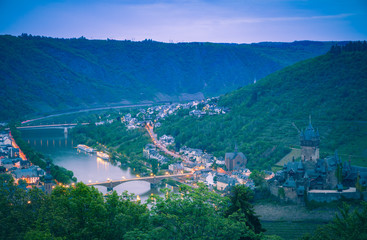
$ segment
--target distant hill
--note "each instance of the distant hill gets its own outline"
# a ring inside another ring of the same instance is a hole
[[[149,40],[139,42],[107,40],[88,40],[84,38],[74,39],[58,39],[42,37],[34,37],[24,34],[18,37],[6,35],[0,36],[0,75],[2,104],[0,106],[0,120],[6,120],[10,118],[18,118],[27,114],[48,112],[95,106],[110,103],[130,103],[146,101],[175,101],[200,98],[222,94],[248,84],[286,66],[305,59],[323,54],[331,47],[332,42],[318,42],[304,41],[289,43],[227,44],[201,43],[184,43],[172,44],[156,42]]]
[[[219,104],[231,109],[227,115],[209,116],[195,120],[191,117],[182,118],[174,117],[168,119],[162,127],[157,129],[159,134],[170,134],[176,137],[176,141],[182,144],[207,150],[219,156],[224,156],[225,152],[233,150],[236,142],[241,151],[248,157],[250,167],[269,168],[289,152],[291,147],[299,147],[299,135],[296,128],[306,128],[311,114],[313,126],[319,129],[321,137],[320,150],[322,158],[337,150],[344,161],[351,159],[354,164],[367,166],[367,43],[356,42],[348,44],[344,47],[333,47],[327,54],[311,59],[300,62],[276,72],[260,80],[255,84],[249,85],[227,94],[220,99]]]

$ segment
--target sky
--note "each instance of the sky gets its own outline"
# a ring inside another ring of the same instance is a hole
[[[367,40],[367,0],[7,0],[0,0],[0,34],[19,35],[23,33],[42,36],[65,38],[77,38],[82,36],[91,39],[104,39],[129,40],[140,41],[146,39],[164,42],[209,42],[232,43],[248,43],[269,41],[278,42],[290,42],[300,40],[334,41],[355,40]]]

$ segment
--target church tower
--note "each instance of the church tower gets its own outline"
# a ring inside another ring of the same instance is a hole
[[[318,130],[314,129],[311,123],[311,116],[309,120],[309,125],[305,130],[300,132],[300,136],[301,156],[301,160],[304,161],[316,162],[319,158],[319,148],[320,138]]]
[[[47,160],[46,173],[45,178],[43,179],[45,179],[44,183],[45,193],[49,195],[50,193],[51,195],[52,189],[52,180],[53,178],[51,174],[50,166],[50,162],[48,161]]]

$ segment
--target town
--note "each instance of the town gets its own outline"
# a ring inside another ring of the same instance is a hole
[[[174,152],[175,139],[171,136],[163,135],[158,138],[153,129],[161,127],[161,121],[170,115],[176,114],[178,109],[187,109],[190,117],[201,117],[206,114],[224,114],[230,110],[215,106],[216,98],[199,101],[194,101],[183,104],[170,104],[140,109],[134,117],[129,113],[120,118],[121,122],[125,124],[128,129],[145,128],[149,133],[152,143],[146,145],[143,150],[143,156],[147,159],[156,159],[160,165],[169,164],[168,169],[170,174],[187,173],[194,173],[193,178],[188,182],[193,183],[202,182],[211,189],[221,192],[228,192],[233,185],[243,184],[253,190],[257,188],[251,176],[251,170],[246,168],[247,160],[245,153],[239,152],[237,146],[233,146],[233,152],[227,152],[225,156],[217,157],[201,149],[190,148],[186,146],[182,146]],[[350,161],[342,162],[336,150],[334,155],[321,159],[319,153],[320,136],[318,130],[313,128],[310,118],[309,124],[303,131],[299,132],[299,145],[301,149],[301,158],[295,161],[294,157],[291,161],[285,163],[282,170],[275,172],[263,170],[261,174],[265,181],[265,186],[270,193],[281,201],[304,204],[304,201],[330,202],[341,199],[366,199],[367,175],[367,168],[351,165]],[[111,123],[114,119],[107,119],[97,124]]]
[[[38,166],[31,163],[16,143],[10,132],[0,132],[0,173],[5,173],[10,174],[13,178],[15,183],[24,188],[29,189],[34,187],[39,189],[49,194],[50,194],[54,185],[52,177],[50,171],[49,162],[46,167],[46,171],[42,169]]]
[[[192,101],[188,103],[180,103],[161,105],[138,110],[135,116],[129,113],[117,119],[129,129],[146,128],[151,138],[151,142],[142,149],[145,159],[154,159],[158,161],[158,166],[169,165],[165,173],[173,174],[194,173],[191,178],[184,181],[194,187],[200,181],[210,189],[222,193],[228,193],[232,187],[238,184],[242,184],[255,191],[257,186],[254,181],[251,170],[246,167],[248,160],[245,154],[238,151],[237,145],[233,146],[233,152],[229,152],[220,158],[200,149],[196,149],[182,146],[174,152],[175,139],[171,136],[164,135],[158,138],[154,132],[155,128],[161,127],[161,121],[170,115],[176,114],[178,109],[185,109],[190,117],[200,117],[204,115],[225,114],[229,110],[217,107],[216,102],[217,98],[212,98],[200,101]],[[265,186],[270,193],[281,201],[297,203],[301,204],[305,201],[329,202],[341,199],[366,199],[367,175],[367,168],[355,166],[346,161],[342,162],[336,150],[334,155],[321,159],[319,153],[320,136],[318,130],[314,129],[310,120],[309,125],[299,133],[301,152],[301,159],[296,162],[293,156],[292,161],[286,162],[282,170],[275,172],[265,170],[261,171],[261,176],[264,180],[261,188]],[[11,174],[16,184],[22,184],[28,188],[35,187],[49,193],[55,184],[49,170],[43,170],[29,161],[15,142],[10,133],[2,132],[0,139],[0,171]],[[94,125],[110,124],[116,120],[107,115]],[[150,164],[146,162],[147,166],[151,168]]]

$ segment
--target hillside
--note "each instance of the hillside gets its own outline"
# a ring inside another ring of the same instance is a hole
[[[160,134],[172,134],[179,143],[192,147],[201,148],[223,157],[225,152],[233,151],[235,143],[248,158],[250,167],[269,168],[289,152],[291,147],[299,147],[298,133],[293,124],[304,129],[308,124],[310,114],[312,118],[312,123],[314,127],[318,128],[321,136],[320,152],[322,157],[337,150],[344,161],[351,159],[353,163],[367,166],[367,50],[366,43],[351,43],[342,48],[334,47],[327,54],[295,64],[272,74],[251,85],[239,89],[223,96],[218,103],[231,109],[228,114],[216,116],[208,116],[196,120],[188,116],[181,119],[175,116],[166,120],[162,127],[155,130]]]
[[[156,42],[149,40],[139,42],[107,40],[88,40],[84,38],[74,39],[58,39],[42,37],[34,37],[24,34],[18,37],[6,35],[0,36],[0,74],[2,103],[0,107],[0,120],[6,120],[12,118],[19,118],[27,114],[34,114],[71,109],[88,107],[111,103],[132,103],[144,101],[174,101],[203,98],[203,96],[214,96],[225,93],[252,82],[293,63],[323,54],[330,48],[332,42],[315,42],[305,41],[289,43],[229,44],[197,43],[184,43],[172,44]]]

